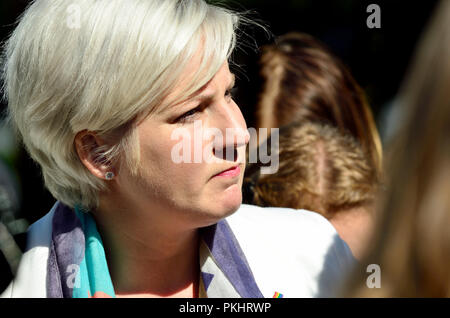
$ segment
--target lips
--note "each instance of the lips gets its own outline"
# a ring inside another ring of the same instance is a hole
[[[240,169],[239,165],[238,165],[223,171],[215,175],[214,177],[234,177],[239,175],[241,170]]]

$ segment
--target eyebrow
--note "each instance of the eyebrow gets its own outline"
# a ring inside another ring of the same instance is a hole
[[[196,93],[194,93],[192,98],[190,99],[193,100],[212,100],[215,94],[214,93],[210,94],[201,94],[197,96],[196,97]],[[228,90],[232,89],[235,85],[236,77],[234,73],[231,73],[231,80],[226,89],[227,90]],[[198,90],[199,91],[200,91],[209,83],[209,81],[206,85]]]
[[[167,112],[171,110],[178,109],[182,108],[187,102],[192,101],[205,101],[212,100],[215,94],[205,94],[195,95],[197,94],[203,90],[209,83],[209,81],[190,96],[192,97],[188,97],[185,101],[171,107],[167,107],[159,111],[159,113],[162,113]],[[227,87],[226,90],[230,90],[231,89],[235,86],[236,78],[235,74],[234,73],[230,73],[231,75],[231,79],[230,83]]]

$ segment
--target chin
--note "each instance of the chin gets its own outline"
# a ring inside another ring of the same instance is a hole
[[[242,203],[242,193],[240,187],[237,185],[231,187],[219,195],[213,197],[208,199],[207,208],[203,209],[202,217],[202,226],[208,226],[214,224],[227,217],[231,215],[237,211]]]
[[[219,201],[216,202],[220,211],[219,214],[224,218],[236,212],[242,203],[242,193],[241,188],[238,183],[227,189],[223,194]]]

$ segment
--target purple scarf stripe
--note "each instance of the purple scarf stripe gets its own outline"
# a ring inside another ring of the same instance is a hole
[[[48,297],[57,298],[72,298],[75,277],[80,264],[84,258],[85,240],[81,225],[75,211],[58,201],[58,205],[55,211],[52,222],[53,229],[52,232],[52,247],[50,253],[48,262],[47,283],[47,289]]]
[[[205,291],[207,291],[210,284],[214,277],[214,275],[210,273],[205,272],[201,272],[203,283]]]
[[[219,267],[234,287],[241,297],[248,298],[264,298],[256,283],[253,275],[244,254],[241,249],[226,220],[222,220],[215,225],[200,229],[201,231],[202,237]]]

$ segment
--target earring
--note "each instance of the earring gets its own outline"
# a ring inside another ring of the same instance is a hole
[[[112,180],[114,178],[115,174],[112,172],[107,172],[105,175],[106,180]]]

